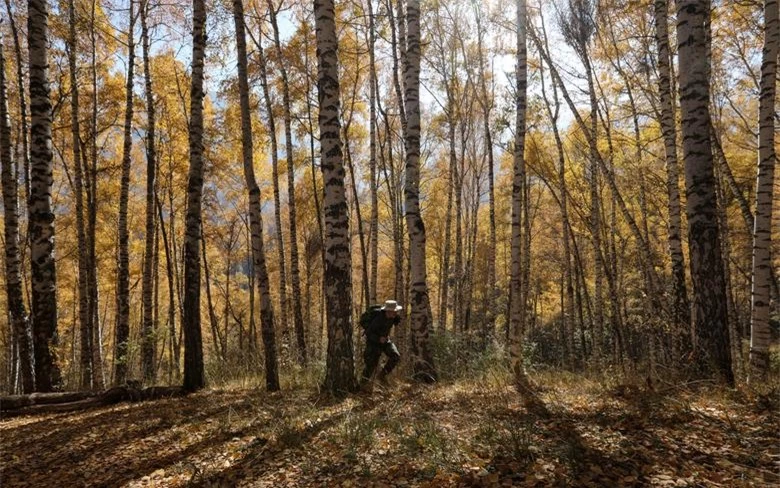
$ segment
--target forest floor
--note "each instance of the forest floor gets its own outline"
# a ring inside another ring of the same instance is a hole
[[[668,389],[605,383],[581,376],[541,373],[530,376],[535,390],[522,396],[498,378],[443,383],[432,387],[398,382],[382,391],[351,396],[341,401],[326,400],[304,387],[272,394],[251,390],[209,390],[183,398],[120,405],[81,412],[17,417],[0,421],[0,487],[19,486],[265,486],[269,487],[552,486],[778,486],[780,482],[780,426],[776,398],[724,390],[705,383]]]

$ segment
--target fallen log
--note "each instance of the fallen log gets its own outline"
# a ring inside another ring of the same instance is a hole
[[[81,392],[35,393],[28,395],[17,395],[0,397],[0,418],[6,418],[16,416],[32,414],[65,412],[83,410],[94,407],[111,405],[126,401],[133,402],[155,400],[182,396],[186,394],[183,388],[178,386],[169,387],[155,386],[139,389],[129,386],[112,387],[100,393],[92,392]]]
[[[70,403],[99,395],[95,392],[85,391],[87,392],[65,392],[43,393],[35,393],[24,395],[13,395],[0,397],[0,410],[10,410],[34,405]]]

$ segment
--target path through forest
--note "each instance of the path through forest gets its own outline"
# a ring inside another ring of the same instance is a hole
[[[536,393],[526,403],[498,377],[428,387],[398,383],[388,391],[355,396],[340,402],[325,401],[306,388],[271,394],[246,390],[205,391],[185,398],[122,405],[79,413],[32,416],[0,420],[0,476],[3,486],[378,486],[769,486],[780,482],[780,424],[772,398],[711,390],[707,384],[690,385],[688,390],[649,391],[646,386],[609,385],[579,376],[532,375]]]

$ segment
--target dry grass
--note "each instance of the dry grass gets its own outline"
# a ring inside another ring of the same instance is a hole
[[[300,381],[286,383],[290,389],[271,395],[254,390],[228,389],[198,393],[187,398],[118,406],[80,413],[18,418],[0,422],[2,486],[386,486],[769,486],[778,483],[780,432],[776,409],[765,409],[758,395],[732,393],[704,384],[659,393],[647,390],[641,383],[552,372],[531,374],[533,403],[519,396],[499,368],[469,379],[430,387],[400,382],[384,392],[353,396],[337,403],[320,396]]]

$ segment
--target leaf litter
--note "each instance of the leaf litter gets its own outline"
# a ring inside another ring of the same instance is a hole
[[[352,396],[342,401],[328,400],[302,388],[273,394],[249,390],[204,391],[188,397],[95,409],[78,413],[29,416],[0,421],[0,486],[123,486],[134,487],[235,486],[422,487],[473,486],[477,487],[610,486],[723,487],[776,486],[780,483],[780,426],[776,409],[758,408],[753,397],[704,388],[664,395],[640,388],[609,388],[584,379],[547,376],[534,377],[534,393],[519,394],[512,388],[487,382],[463,381],[430,387],[399,382],[387,391]]]

